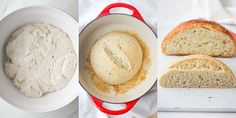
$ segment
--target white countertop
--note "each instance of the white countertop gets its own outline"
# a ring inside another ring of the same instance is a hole
[[[184,112],[186,113],[182,112],[158,112],[158,118],[234,118],[236,117],[236,113],[203,113],[193,112],[195,113],[191,112]]]
[[[49,6],[54,7],[60,9],[64,11],[70,15],[75,19],[77,20],[78,18],[78,1],[76,0],[37,0],[39,1],[33,0],[0,0],[0,19],[2,18],[13,11],[15,11],[17,9],[29,6]],[[66,106],[58,110],[50,112],[44,113],[36,113],[24,111],[17,108],[11,105],[6,102],[1,98],[0,99],[0,113],[2,118],[78,118],[78,98]]]

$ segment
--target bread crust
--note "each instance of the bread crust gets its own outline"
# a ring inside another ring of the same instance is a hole
[[[170,32],[169,32],[163,40],[161,45],[162,53],[166,54],[167,55],[171,55],[182,56],[187,54],[168,54],[165,47],[166,47],[168,41],[172,39],[172,37],[181,31],[197,26],[204,27],[212,30],[215,31],[221,32],[229,36],[231,40],[235,41],[234,42],[235,48],[234,54],[233,55],[229,55],[221,56],[222,57],[231,57],[235,55],[236,53],[236,40],[234,40],[234,39],[230,31],[229,31],[225,28],[219,24],[213,21],[209,21],[201,19],[193,19],[195,20],[190,20],[182,23],[177,26]]]
[[[226,72],[233,73],[226,64],[219,60],[213,57],[207,55],[199,54],[195,54],[193,55],[189,55],[184,57],[183,59],[179,60],[176,61],[171,64],[172,65],[168,67],[171,67],[172,66],[188,60],[195,59],[204,59],[218,63],[224,66],[226,68],[224,68]]]

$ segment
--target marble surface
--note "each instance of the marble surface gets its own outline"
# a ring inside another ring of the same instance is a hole
[[[76,0],[37,0],[39,1],[33,0],[0,0],[0,19],[7,15],[8,14],[18,9],[29,6],[49,6],[54,7],[60,9],[64,11],[70,15],[75,19],[77,20],[78,18],[78,1]],[[1,118],[78,118],[78,98],[66,106],[62,108],[55,111],[44,113],[36,113],[24,111],[13,106],[4,101],[1,97],[0,99],[0,110]]]
[[[193,112],[195,113],[191,112],[159,112],[158,114],[158,118],[234,118],[236,117],[236,113],[207,113]]]

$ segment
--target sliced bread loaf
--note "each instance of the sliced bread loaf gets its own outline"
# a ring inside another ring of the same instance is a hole
[[[222,62],[212,57],[204,55],[190,55],[192,56],[187,56],[187,57],[172,64],[162,76],[159,81],[161,86],[163,87],[170,88],[227,88],[236,87],[236,78],[235,78],[233,73],[227,65],[226,65]]]
[[[211,56],[215,56],[230,57],[234,55],[236,51],[236,46],[233,37],[230,32],[220,25],[214,22],[207,21],[203,20],[192,20],[183,23],[178,26],[171,31],[164,39],[162,43],[162,51],[164,54],[173,55],[180,55],[199,54],[203,54]]]

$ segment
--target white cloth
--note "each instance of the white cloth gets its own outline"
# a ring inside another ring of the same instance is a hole
[[[78,12],[77,14],[78,8],[78,4],[77,0],[0,0],[0,19],[10,13],[18,9],[31,6],[49,6],[57,8],[62,10],[70,15],[76,19],[78,19]]]
[[[208,20],[212,20],[220,23],[227,24],[236,24],[236,0],[194,0],[192,6],[194,13],[194,14],[196,18],[200,18]]]
[[[150,26],[155,27],[157,26],[157,15],[159,14],[152,14],[157,12],[157,5],[156,0],[150,0],[139,2],[141,1],[135,0],[103,0],[105,1],[97,0],[79,0],[79,24],[80,26],[79,31],[90,22],[97,17],[102,10],[108,5],[112,3],[121,2],[130,4],[134,6],[138,9],[140,13],[143,17],[144,19]],[[117,12],[125,12],[121,9],[117,9]],[[155,28],[154,29],[155,31]]]
[[[80,0],[79,3],[79,31],[80,31],[90,22],[97,17],[102,10],[108,5],[111,3],[118,2],[123,2],[131,4],[137,8],[142,16],[143,16],[144,20],[156,31],[157,22],[156,17],[157,14],[152,14],[156,11],[156,1],[154,0],[142,1],[142,2],[135,0],[103,0],[105,1],[97,0]],[[157,112],[157,91],[156,84],[155,84],[151,91],[150,91],[138,101],[138,103],[134,106],[132,110],[125,114],[121,115],[119,115],[119,118],[129,118],[133,117],[138,118],[145,118],[152,115]],[[110,116],[106,114],[105,114],[98,110],[88,95],[88,93],[81,87],[80,86],[79,93],[79,117],[84,118],[110,118],[115,116]],[[108,106],[112,108],[119,108],[124,105],[110,105],[105,104]],[[124,10],[118,9],[118,10],[114,12],[124,12]]]
[[[0,20],[4,14],[5,14],[7,6],[7,2],[9,1],[6,0],[0,0],[0,4],[1,2],[0,7]]]
[[[147,118],[147,117],[152,115],[157,112],[157,87],[156,83],[153,88],[144,96],[140,98],[138,102],[128,113],[121,115],[119,115],[119,118],[133,118],[131,117],[140,118]],[[90,98],[86,91],[80,86],[79,91],[79,118],[112,118],[116,116],[114,116],[108,115],[98,110],[93,102]],[[114,109],[117,109],[121,107],[123,105],[106,104],[106,107]]]

